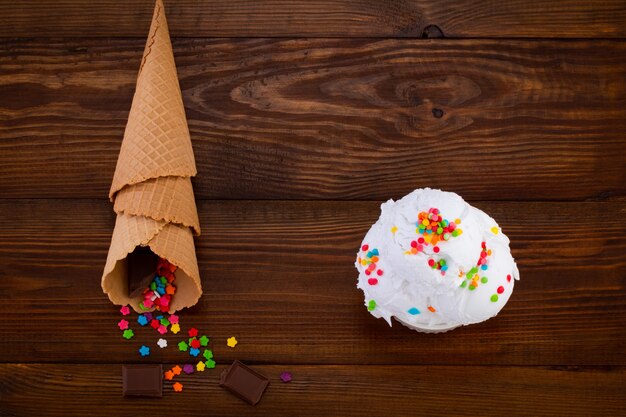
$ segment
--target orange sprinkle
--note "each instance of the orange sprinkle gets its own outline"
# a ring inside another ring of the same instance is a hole
[[[457,224],[460,224],[461,222],[462,221],[458,218],[453,221]]]
[[[436,312],[435,308],[431,307],[433,306],[428,306],[428,310],[434,313],[435,312]]]
[[[371,258],[371,262],[373,263],[377,263],[379,261],[379,257],[378,256],[374,256]]]
[[[411,248],[411,253],[413,254],[417,254],[418,252],[417,248]]]

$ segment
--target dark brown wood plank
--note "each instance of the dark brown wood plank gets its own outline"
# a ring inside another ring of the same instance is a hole
[[[245,416],[249,415],[294,416],[318,416],[328,415],[347,416],[378,415],[395,416],[421,415],[496,416],[612,416],[623,415],[626,407],[623,391],[626,387],[626,373],[623,368],[611,369],[558,369],[523,367],[439,366],[301,366],[297,365],[255,366],[257,370],[271,378],[271,382],[260,403],[254,408],[218,387],[219,374],[225,366],[199,374],[179,377],[184,386],[183,393],[173,393],[170,382],[165,382],[163,399],[122,399],[120,365],[92,365],[0,364],[1,406],[5,416],[40,416],[43,409],[46,416],[63,416],[160,415]],[[292,371],[295,380],[288,384],[282,383],[277,376],[284,370]]]
[[[476,0],[442,0],[438,1],[416,0],[361,0],[357,1],[303,0],[292,1],[282,0],[216,0],[209,2],[179,0],[165,2],[172,34],[176,36],[247,37],[263,36],[420,37],[434,24],[448,37],[562,37],[575,38],[626,37],[626,8],[621,0],[599,0],[588,2],[573,0],[557,0],[487,2]],[[0,36],[8,37],[55,36],[109,36],[143,36],[147,33],[153,5],[152,0],[107,0],[96,2],[81,0],[42,1],[38,0],[2,1],[0,3]]]
[[[203,233],[196,243],[204,293],[199,305],[182,313],[183,330],[195,325],[214,339],[216,357],[226,362],[237,358],[258,363],[387,364],[624,365],[626,332],[626,206],[622,203],[525,203],[484,202],[476,204],[494,216],[511,239],[522,277],[509,303],[498,316],[484,323],[437,335],[418,334],[396,324],[393,328],[369,315],[363,305],[362,293],[355,288],[357,274],[352,264],[363,235],[379,215],[379,202],[249,202],[206,201],[198,203]],[[157,333],[151,329],[138,329],[136,339],[125,341],[115,324],[122,316],[100,290],[100,279],[115,219],[109,203],[99,200],[2,200],[0,206],[0,315],[4,319],[0,331],[0,362],[106,362],[137,359],[140,343],[156,344]],[[153,351],[152,360],[176,361],[176,353]],[[226,338],[235,335],[240,343],[234,351],[226,346]],[[178,342],[182,337],[169,335],[170,342]]]
[[[175,41],[175,50],[199,171],[194,190],[199,199],[383,199],[402,196],[416,187],[429,186],[457,191],[470,200],[577,200],[626,195],[626,42],[503,41],[469,40],[419,43],[403,40],[191,40]],[[143,45],[142,40],[34,41],[8,42],[0,53],[0,197],[75,197],[106,198],[120,146]]]

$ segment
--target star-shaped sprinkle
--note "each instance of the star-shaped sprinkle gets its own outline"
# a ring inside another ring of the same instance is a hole
[[[166,318],[162,318],[160,321],[161,325],[165,326],[166,327],[170,325],[170,321]]]
[[[123,335],[124,338],[128,340],[129,339],[130,339],[134,336],[134,332],[130,329],[126,329],[128,330],[124,330]]]
[[[179,317],[177,315],[173,314],[172,313],[169,317],[169,321],[171,324],[175,324],[179,323]]]
[[[189,350],[189,354],[192,356],[197,357],[199,355],[200,351],[198,348],[192,348]]]
[[[201,345],[200,341],[198,339],[194,338],[190,342],[191,347],[195,348],[199,348]]]
[[[148,321],[147,317],[144,315],[142,314],[138,316],[137,321],[141,326],[143,326],[147,325]]]
[[[183,385],[181,383],[177,382],[173,384],[173,388],[175,392],[181,392],[183,389]]]
[[[206,361],[205,362],[205,366],[210,369],[216,368],[215,367],[216,364],[214,360],[210,359]]]
[[[194,372],[194,368],[193,365],[189,364],[185,364],[183,367],[183,372],[186,374],[190,374]]]
[[[192,337],[196,337],[198,334],[198,330],[195,328],[191,328],[188,332],[189,336]]]
[[[178,347],[180,351],[186,351],[188,350],[188,346],[186,342],[184,341],[180,341],[182,342],[178,343]]]
[[[130,310],[128,306],[126,305],[120,308],[120,310],[121,314],[125,316],[130,314]]]
[[[156,330],[160,325],[159,321],[155,319],[152,319],[150,323],[150,326]]]
[[[204,335],[199,339],[201,346],[205,347],[207,346],[209,342],[209,338],[206,336]]]
[[[292,374],[289,372],[282,372],[280,375],[280,379],[285,383],[292,381]]]
[[[142,345],[139,350],[139,354],[140,353],[142,357],[149,356],[150,354],[150,348],[144,345]]]
[[[180,327],[178,323],[173,323],[170,329],[170,330],[173,334],[177,334],[180,330]]]
[[[199,361],[196,365],[196,370],[200,372],[203,372],[205,369],[205,364],[201,361]]]
[[[237,345],[238,342],[234,336],[227,339],[227,346],[233,348]]]
[[[157,345],[161,348],[163,348],[167,347],[167,340],[162,338],[161,338],[157,341]]]
[[[174,375],[180,375],[180,374],[182,370],[183,369],[179,366],[177,365],[171,369],[173,370],[172,371]]]
[[[170,370],[169,370],[164,373],[165,380],[172,380],[174,377],[174,373]]]
[[[167,333],[167,328],[163,325],[159,325],[159,328],[158,326],[157,330],[160,334],[164,334]]]
[[[119,326],[120,330],[124,330],[128,329],[129,325],[129,323],[127,320],[123,319],[118,322],[118,328]]]
[[[153,315],[152,312],[147,312],[143,314],[148,321],[151,321],[153,319]]]
[[[211,359],[213,358],[213,354],[211,350],[207,349],[205,349],[203,353],[203,356],[207,359]]]

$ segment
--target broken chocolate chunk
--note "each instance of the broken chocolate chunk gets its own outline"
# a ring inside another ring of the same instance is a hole
[[[256,405],[260,400],[269,383],[269,379],[250,368],[239,361],[235,361],[232,365],[221,374],[220,381],[220,385],[245,401],[252,405]]]
[[[138,396],[147,397],[162,397],[162,384],[163,374],[162,365],[158,364],[141,364],[137,365],[122,365],[123,393],[124,397]]]
[[[137,246],[134,251],[127,256],[128,286],[128,292],[130,299],[139,296],[150,284],[156,273],[159,259],[159,256],[153,253],[149,247],[145,246]]]

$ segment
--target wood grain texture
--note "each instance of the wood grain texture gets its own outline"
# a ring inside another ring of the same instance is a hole
[[[626,188],[626,43],[610,41],[425,41],[353,39],[278,40],[274,39],[181,39],[173,43],[199,171],[193,187],[199,199],[382,199],[401,196],[418,187],[429,186],[457,191],[469,200],[581,200],[624,196]],[[0,196],[4,198],[83,197],[106,199],[130,105],[144,40],[91,40],[83,41],[11,41],[0,49]]]
[[[369,315],[363,305],[362,293],[355,288],[356,272],[353,266],[356,251],[367,230],[379,215],[379,202],[351,202],[203,201],[198,205],[203,233],[196,243],[204,294],[198,305],[184,312],[182,330],[195,326],[213,338],[215,355],[221,362],[236,359],[258,363],[325,364],[624,365],[626,332],[626,206],[621,203],[525,203],[483,202],[476,205],[494,216],[511,239],[522,276],[510,301],[498,316],[486,322],[438,335],[417,334],[397,324],[393,328]],[[2,362],[113,362],[133,360],[140,343],[155,344],[157,332],[134,325],[137,335],[132,341],[125,341],[116,325],[121,315],[100,290],[100,279],[115,219],[108,202],[98,200],[0,200],[0,318],[0,349]],[[176,353],[155,349],[150,361],[178,361]],[[225,339],[235,334],[240,342],[235,350],[226,347]],[[183,338],[169,335],[171,343]]]
[[[478,0],[356,0],[295,0],[217,0],[202,2],[187,0],[165,1],[172,36],[213,37],[333,36],[350,37],[421,37],[428,26],[437,25],[447,37],[539,37],[602,38],[626,36],[626,7],[621,0],[600,0],[590,1],[564,0],[552,1],[548,0],[487,2]],[[154,1],[148,0],[106,0],[95,2],[84,0],[22,0],[18,1],[0,0],[0,36],[8,37],[59,36],[104,36],[108,37],[135,36],[143,37],[147,33]]]
[[[614,416],[623,415],[626,410],[623,391],[626,387],[626,373],[623,368],[611,369],[563,369],[512,367],[450,366],[253,366],[260,372],[271,378],[271,382],[260,403],[254,408],[218,387],[219,373],[226,367],[221,365],[204,373],[178,377],[184,386],[183,393],[173,393],[170,381],[164,383],[164,399],[122,399],[121,394],[121,365],[68,365],[12,364],[0,366],[0,406],[5,417],[40,416],[43,409],[46,416],[105,416],[158,415],[162,413],[182,415],[227,416],[267,415],[276,416],[363,416],[451,415],[466,416]],[[294,374],[294,380],[287,385],[277,378],[286,368]]]

